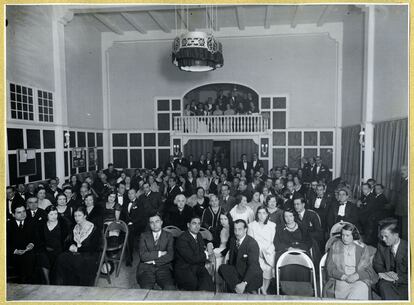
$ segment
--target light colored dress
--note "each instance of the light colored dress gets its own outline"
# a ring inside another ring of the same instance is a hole
[[[248,205],[253,211],[254,215],[256,215],[257,208],[263,205],[259,202],[255,202],[251,201],[252,202],[247,203],[247,207]]]
[[[235,221],[239,219],[241,219],[245,220],[247,224],[248,224],[254,221],[254,213],[252,209],[248,206],[246,206],[246,210],[244,212],[240,213],[237,209],[237,205],[230,210],[230,213],[233,219],[233,221]]]
[[[252,237],[257,241],[260,251],[259,258],[259,262],[260,266],[263,271],[263,279],[272,279],[275,275],[275,248],[273,243],[276,232],[276,224],[270,221],[267,222],[267,224],[263,225],[256,221],[253,222],[248,225],[248,235]]]
[[[198,177],[196,180],[197,187],[201,187],[207,192],[209,188],[209,181],[207,177],[202,178]]]
[[[49,199],[45,198],[42,200],[38,200],[38,208],[40,208],[44,210],[49,206],[52,205],[52,204]]]

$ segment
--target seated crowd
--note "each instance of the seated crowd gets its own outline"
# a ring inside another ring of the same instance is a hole
[[[251,114],[259,112],[258,107],[258,102],[249,91],[249,93],[238,94],[234,89],[228,96],[224,95],[223,91],[219,91],[215,100],[209,96],[205,102],[198,102],[194,99],[187,103],[184,108],[184,116],[197,116],[218,115],[222,115]]]
[[[332,180],[331,173],[320,157],[310,158],[303,167],[294,172],[285,166],[272,169],[266,174],[261,160],[254,154],[251,162],[244,153],[236,166],[228,167],[225,160],[200,157],[198,162],[188,160],[180,153],[162,168],[153,170],[137,169],[132,177],[117,171],[110,163],[107,169],[98,171],[96,180],[90,175],[80,182],[76,174],[60,187],[57,177],[46,184],[23,184],[7,188],[7,271],[15,273],[17,282],[69,285],[93,285],[101,253],[101,246],[107,224],[120,219],[128,225],[129,233],[127,242],[126,265],[131,267],[134,255],[138,254],[137,281],[141,288],[153,289],[156,284],[162,289],[201,290],[214,291],[214,283],[206,265],[213,261],[217,272],[216,281],[220,281],[228,292],[269,294],[270,284],[276,273],[275,266],[279,257],[290,249],[308,254],[316,267],[326,252],[326,282],[322,296],[342,299],[370,299],[373,291],[384,300],[408,299],[408,242],[401,237],[401,226],[407,223],[393,218],[395,205],[386,198],[383,185],[371,179],[362,184],[360,198],[353,199],[349,185],[340,178]],[[293,265],[285,268],[281,275],[284,281],[306,281],[308,271]],[[174,226],[183,231],[181,235],[174,237],[166,226]],[[212,238],[208,240],[203,238],[202,232],[208,231]],[[333,227],[339,227],[335,234],[330,234]],[[403,178],[407,178],[407,171],[403,170]]]

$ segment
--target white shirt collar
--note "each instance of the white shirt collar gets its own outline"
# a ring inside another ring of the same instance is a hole
[[[393,245],[392,246],[393,254],[394,252],[395,256],[398,250],[399,244],[400,246],[401,239],[399,239],[397,243]]]
[[[239,240],[239,245],[242,245],[243,242],[246,237],[246,235]]]
[[[21,221],[22,225],[24,225],[24,221],[26,220],[20,220],[22,221],[16,220],[15,220],[17,224],[18,227]]]
[[[197,235],[189,231],[189,232],[196,241],[197,239]]]
[[[158,235],[158,239],[160,237],[162,230],[161,230],[157,232],[152,232],[154,239],[155,240]]]

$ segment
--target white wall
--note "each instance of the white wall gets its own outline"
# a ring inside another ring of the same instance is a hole
[[[6,36],[7,53],[6,60],[7,68],[6,77],[9,81],[49,91],[54,91],[53,43],[52,30],[52,10],[50,6],[12,6],[8,5],[6,11],[6,16],[8,23],[6,30]]]
[[[364,72],[364,16],[362,12],[361,14],[352,14],[344,17],[343,32],[343,67],[342,90],[342,127],[356,125],[361,123],[362,117],[362,111]]]
[[[335,103],[337,98],[336,55],[336,42],[324,34],[310,35],[276,36],[253,38],[222,38],[224,53],[224,67],[216,71],[198,74],[179,71],[171,62],[171,40],[161,41],[125,43],[116,43],[109,50],[109,80],[111,123],[112,129],[154,129],[154,98],[158,96],[181,97],[190,90],[200,85],[215,82],[230,82],[239,83],[250,87],[262,95],[279,94],[288,94],[290,98],[289,111],[290,127],[334,127]]]
[[[66,77],[67,93],[68,126],[72,127],[83,128],[103,128],[103,122],[102,76],[101,45],[101,37],[100,33],[95,27],[85,24],[83,18],[76,16],[65,28]]]
[[[408,18],[408,6],[386,6],[386,10],[377,12],[376,17],[375,46],[374,81],[374,114],[373,118],[374,122],[391,120],[406,117],[408,116],[408,38],[407,34],[408,32],[407,22]]]

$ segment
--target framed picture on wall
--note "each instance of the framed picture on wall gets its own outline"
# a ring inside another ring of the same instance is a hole
[[[72,166],[73,168],[84,167],[86,166],[86,152],[85,148],[74,148],[72,152]]]
[[[35,175],[37,174],[36,153],[36,149],[18,149],[17,152],[17,176],[20,177],[30,176]]]
[[[88,161],[89,167],[95,167],[97,163],[97,149],[95,148],[88,148]]]

